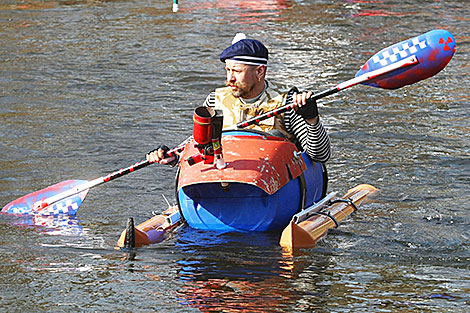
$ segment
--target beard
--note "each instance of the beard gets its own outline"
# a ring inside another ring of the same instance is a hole
[[[238,88],[235,90],[231,89],[231,92],[233,96],[238,98],[239,97],[244,98],[244,96],[248,94],[253,90],[254,86],[254,84],[252,85],[250,85],[242,83],[230,83],[226,81],[226,83],[225,83],[227,87],[231,87],[234,86]]]

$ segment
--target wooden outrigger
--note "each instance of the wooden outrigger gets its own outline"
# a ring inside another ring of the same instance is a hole
[[[293,216],[292,220],[287,227],[283,230],[280,241],[280,245],[288,249],[306,248],[313,247],[319,239],[326,235],[328,229],[335,228],[348,216],[355,211],[356,211],[360,203],[377,190],[373,185],[361,184],[351,189],[341,198],[335,198],[335,193],[331,193],[321,201]]]
[[[181,224],[181,218],[177,206],[172,206],[160,214],[156,215],[140,224],[138,226],[134,226],[133,218],[128,218],[126,229],[122,232],[117,244],[116,249],[127,248],[136,248],[152,244],[158,243],[164,240],[166,233]]]

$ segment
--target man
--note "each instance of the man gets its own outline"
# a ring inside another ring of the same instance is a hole
[[[275,117],[270,118],[248,128],[257,129],[286,137],[297,145],[300,150],[304,150],[313,161],[323,163],[329,160],[330,154],[330,140],[319,118],[317,104],[311,97],[311,92],[297,93],[296,88],[287,88],[266,79],[268,56],[268,49],[258,40],[248,39],[243,35],[237,34],[231,46],[225,49],[220,56],[220,60],[225,63],[226,75],[226,87],[217,89],[207,96],[204,104],[223,111],[224,121],[224,128],[282,106],[288,103],[293,104],[294,109]],[[164,152],[169,148],[161,147],[147,154],[147,160],[164,164],[176,164],[176,157],[164,158]]]

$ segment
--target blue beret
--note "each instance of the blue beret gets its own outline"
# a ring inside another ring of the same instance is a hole
[[[220,55],[220,59],[223,63],[227,60],[232,60],[236,62],[252,65],[267,65],[268,57],[268,50],[260,41],[252,39],[242,39],[233,44],[224,50]]]

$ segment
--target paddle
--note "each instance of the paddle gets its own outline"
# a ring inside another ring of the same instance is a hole
[[[317,100],[358,84],[363,84],[386,89],[395,89],[414,83],[432,76],[442,70],[449,62],[455,51],[455,40],[450,32],[443,30],[434,30],[418,36],[398,43],[380,51],[370,58],[358,72],[354,78],[311,96]],[[41,190],[24,196],[7,204],[0,212],[15,214],[64,214],[75,215],[79,207],[88,193],[89,189],[127,174],[152,164],[146,161],[142,161],[127,168],[116,171],[106,176],[90,181],[71,180],[62,182]],[[248,120],[237,124],[235,128],[243,128],[292,109],[292,105],[286,105],[279,108]],[[181,146],[167,152],[168,156],[174,155],[174,153],[183,151],[184,147]]]

